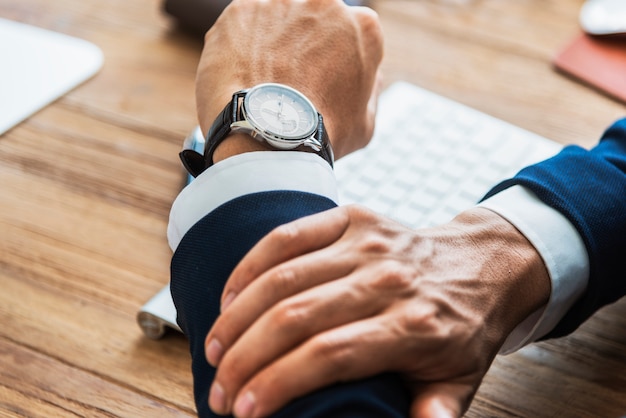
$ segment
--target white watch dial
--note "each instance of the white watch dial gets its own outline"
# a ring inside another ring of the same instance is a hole
[[[278,84],[262,84],[251,89],[247,94],[244,100],[244,109],[247,117],[257,129],[273,136],[286,139],[300,139],[309,137],[315,132],[318,122],[318,114],[311,102],[299,92],[286,86]]]

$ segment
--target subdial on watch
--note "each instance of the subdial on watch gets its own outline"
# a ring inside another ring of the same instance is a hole
[[[284,104],[284,98],[280,98],[277,100],[269,100],[263,103],[260,111],[263,119],[267,124],[270,131],[285,135],[292,135],[297,132],[299,115],[295,108],[290,104]]]

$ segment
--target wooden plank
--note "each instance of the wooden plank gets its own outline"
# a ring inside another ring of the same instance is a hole
[[[149,395],[140,393],[122,384],[106,380],[95,374],[79,369],[69,364],[18,344],[5,338],[0,338],[0,382],[0,409],[13,412],[15,416],[32,417],[121,417],[191,417],[193,413],[168,404]]]
[[[86,400],[87,394],[94,396],[102,391],[101,385],[106,381],[136,393],[147,400],[138,403],[161,403],[169,408],[187,413],[193,411],[189,354],[186,340],[180,334],[173,334],[161,341],[150,341],[142,335],[134,320],[134,316],[120,311],[110,304],[103,304],[86,297],[79,297],[45,283],[45,277],[9,274],[0,265],[0,281],[3,285],[3,291],[0,295],[0,321],[3,325],[2,336],[15,346],[26,347],[42,356],[41,362],[51,361],[53,369],[66,365],[70,369],[77,369],[84,380],[76,380],[75,398],[85,405],[96,408],[102,407],[94,399]],[[19,383],[21,378],[28,385],[38,386],[47,390],[46,379],[65,375],[52,373],[48,369],[34,366],[28,370],[29,377],[15,378],[9,386],[21,392],[28,393]],[[14,364],[23,354],[23,349],[15,350],[6,348],[0,362],[0,369],[9,371],[15,368]],[[112,404],[127,402],[120,398],[119,389],[105,390],[101,395],[109,399]]]
[[[182,136],[158,138],[152,135],[117,127],[68,111],[61,111],[57,108],[48,108],[34,121],[0,142],[0,160],[4,167],[13,167],[24,173],[32,173],[46,181],[53,181],[88,196],[110,199],[167,217],[171,203],[182,186],[183,170],[178,156],[183,140]],[[72,124],[63,124],[67,118],[72,118]],[[54,129],[54,125],[64,127]]]

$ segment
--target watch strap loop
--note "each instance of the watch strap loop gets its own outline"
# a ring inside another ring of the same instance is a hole
[[[321,144],[320,156],[330,164],[331,168],[334,168],[334,155],[330,141],[324,124],[322,115],[318,113],[319,121],[317,131],[316,138]]]
[[[206,162],[204,156],[196,151],[189,149],[185,149],[178,154],[185,168],[194,178],[201,174],[207,167]]]

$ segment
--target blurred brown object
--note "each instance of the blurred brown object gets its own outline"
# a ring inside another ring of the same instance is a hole
[[[230,0],[165,0],[163,4],[163,10],[168,14],[175,18],[181,29],[193,35],[202,36],[206,33],[217,19],[226,6],[230,3]],[[352,6],[364,6],[369,4],[369,0],[345,0],[346,3]]]
[[[168,14],[174,17],[181,29],[194,35],[203,36],[210,28],[217,19],[226,6],[230,3],[230,0],[165,0],[163,4],[163,10]]]

